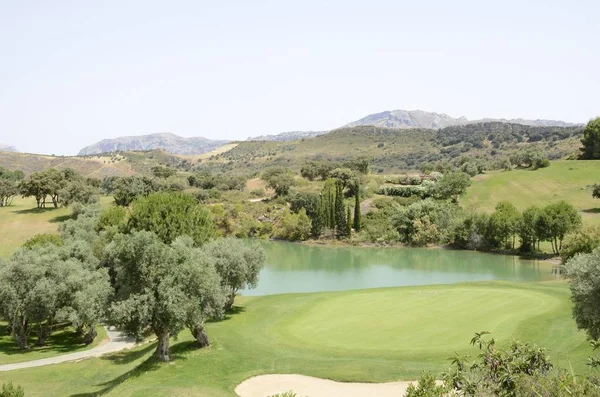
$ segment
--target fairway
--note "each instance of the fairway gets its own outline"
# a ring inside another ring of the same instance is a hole
[[[586,360],[591,351],[583,333],[577,330],[571,315],[568,285],[561,282],[537,283],[516,283],[489,282],[303,294],[290,294],[240,298],[235,313],[220,321],[207,324],[207,331],[214,345],[210,349],[194,350],[189,331],[183,331],[177,341],[173,340],[172,352],[173,362],[161,365],[152,356],[155,344],[147,345],[105,357],[73,363],[3,373],[1,378],[23,385],[27,396],[91,396],[99,394],[114,396],[234,396],[234,386],[254,375],[276,373],[294,373],[341,381],[378,382],[416,379],[424,369],[437,374],[449,368],[448,358],[455,353],[476,355],[478,351],[468,345],[474,332],[485,330],[492,332],[502,347],[513,338],[533,342],[549,348],[552,361],[564,366],[571,364],[576,372],[586,371]]]
[[[600,224],[600,200],[592,198],[591,184],[600,183],[600,161],[579,161],[574,160],[552,162],[549,167],[536,170],[520,169],[509,171],[494,171],[474,177],[472,186],[467,190],[467,194],[461,200],[461,205],[482,211],[492,212],[499,201],[511,201],[520,211],[531,205],[543,206],[549,203],[564,200],[572,204],[580,211],[585,223],[592,224]]]
[[[355,350],[388,352],[417,351],[430,351],[464,348],[464,342],[472,336],[473,329],[490,331],[499,339],[508,339],[523,321],[551,310],[560,304],[559,300],[534,291],[463,288],[427,289],[401,289],[374,291],[332,297],[295,317],[289,324],[289,333],[304,343],[325,348],[330,347],[342,350]],[[457,324],[469,324],[469,328],[457,326]]]

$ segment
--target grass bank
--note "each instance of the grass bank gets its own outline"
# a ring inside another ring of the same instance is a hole
[[[573,161],[553,161],[549,167],[536,170],[520,169],[509,171],[494,171],[475,177],[472,185],[467,191],[466,196],[461,199],[461,204],[481,211],[492,212],[499,201],[511,201],[520,211],[531,205],[542,206],[552,202],[563,200],[573,204],[580,212],[586,224],[600,224],[600,200],[592,198],[591,184],[600,183],[600,161]]]
[[[94,395],[131,396],[234,396],[234,387],[243,380],[254,375],[272,373],[296,373],[344,381],[377,382],[416,378],[422,370],[443,371],[450,365],[446,359],[455,353],[475,355],[476,351],[467,345],[475,331],[489,330],[504,344],[512,338],[535,342],[551,349],[550,354],[554,361],[568,367],[570,362],[578,373],[586,370],[585,360],[590,351],[583,333],[578,331],[572,318],[568,287],[563,283],[513,283],[491,282],[435,286],[392,288],[325,293],[277,295],[239,299],[236,312],[222,321],[209,324],[207,328],[214,344],[211,349],[195,350],[188,332],[183,332],[172,348],[173,363],[159,364],[151,356],[155,345],[148,345],[102,358],[1,374],[2,378],[23,385],[28,396],[90,396]]]

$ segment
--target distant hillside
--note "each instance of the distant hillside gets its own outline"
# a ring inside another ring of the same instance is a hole
[[[452,126],[486,122],[498,122],[536,126],[552,126],[567,127],[579,125],[562,121],[550,120],[503,119],[499,119],[487,118],[479,120],[469,120],[464,117],[454,118],[446,114],[435,113],[418,110],[411,111],[401,110],[393,110],[369,115],[346,125],[343,127],[351,127],[363,125],[372,125],[381,127],[398,128],[427,128],[438,129]]]
[[[16,147],[5,144],[0,143],[0,151],[11,152],[18,152],[17,148]]]
[[[121,137],[112,139],[105,139],[99,142],[81,149],[78,155],[86,155],[115,152],[120,151],[142,151],[158,149],[163,149],[168,152],[174,154],[202,154],[213,150],[227,143],[229,141],[221,140],[212,140],[200,137],[193,137],[189,138],[181,137],[171,133],[157,133],[146,135]]]
[[[308,161],[342,161],[363,156],[371,158],[372,170],[378,173],[394,173],[418,169],[425,163],[432,163],[457,159],[462,156],[477,158],[490,162],[498,161],[516,151],[530,147],[538,148],[547,153],[551,159],[555,159],[577,154],[582,134],[582,127],[542,127],[496,122],[481,123],[447,127],[442,129],[420,128],[394,128],[367,126],[344,127],[310,139],[289,141],[243,141],[231,149],[204,160],[198,167],[218,172],[231,171],[244,173],[260,171],[267,167],[276,166],[286,166],[297,170]]]
[[[293,131],[289,132],[285,132],[273,135],[265,135],[254,137],[249,137],[246,141],[287,141],[305,138],[311,138],[328,133],[329,131]]]
[[[56,156],[7,152],[0,151],[0,165],[11,170],[22,170],[26,175],[51,168],[61,169],[70,168],[87,177],[102,178],[108,176],[126,176],[139,174],[144,175],[151,175],[151,167],[158,165],[166,165],[181,169],[185,169],[191,166],[191,160],[179,156],[170,154],[163,150],[157,150],[150,151],[116,152],[108,154],[77,156]]]

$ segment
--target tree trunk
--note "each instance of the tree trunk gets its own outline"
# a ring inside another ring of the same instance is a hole
[[[21,350],[28,350],[29,348],[28,344],[29,334],[29,328],[27,322],[23,323],[19,322],[17,325],[13,324],[11,325],[12,335],[16,343]]]
[[[202,348],[210,346],[210,342],[206,333],[203,325],[198,325],[193,328],[192,333],[197,342],[199,348]]]
[[[170,336],[169,332],[163,332],[157,333],[158,339],[158,343],[157,348],[155,354],[161,361],[165,362],[169,362],[169,336]]]
[[[38,346],[45,346],[47,337],[51,334],[51,328],[49,325],[45,324],[39,324],[36,330],[36,333],[38,338],[37,343]]]
[[[232,309],[234,302],[236,294],[235,291],[228,293],[228,295],[225,304],[225,310],[228,311]]]
[[[94,326],[89,326],[83,335],[83,341],[85,345],[88,345],[92,343],[97,335],[96,327]]]

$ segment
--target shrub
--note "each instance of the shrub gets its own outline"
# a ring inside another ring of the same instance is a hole
[[[309,238],[311,231],[311,222],[304,208],[301,208],[297,214],[292,213],[286,209],[281,217],[279,225],[276,226],[274,230],[274,237],[279,239],[291,241],[303,241]]]
[[[59,234],[44,233],[40,234],[37,234],[32,237],[26,241],[22,246],[30,249],[36,246],[43,246],[47,244],[50,244],[58,246],[63,246],[63,240]]]
[[[12,382],[8,382],[3,384],[1,389],[0,392],[0,397],[23,397],[25,396],[23,388],[19,385],[13,385]]]
[[[434,376],[428,372],[423,372],[418,381],[418,385],[414,387],[414,384],[409,385],[405,394],[404,397],[442,397],[446,396],[449,391],[449,388],[443,385],[437,385]]]

